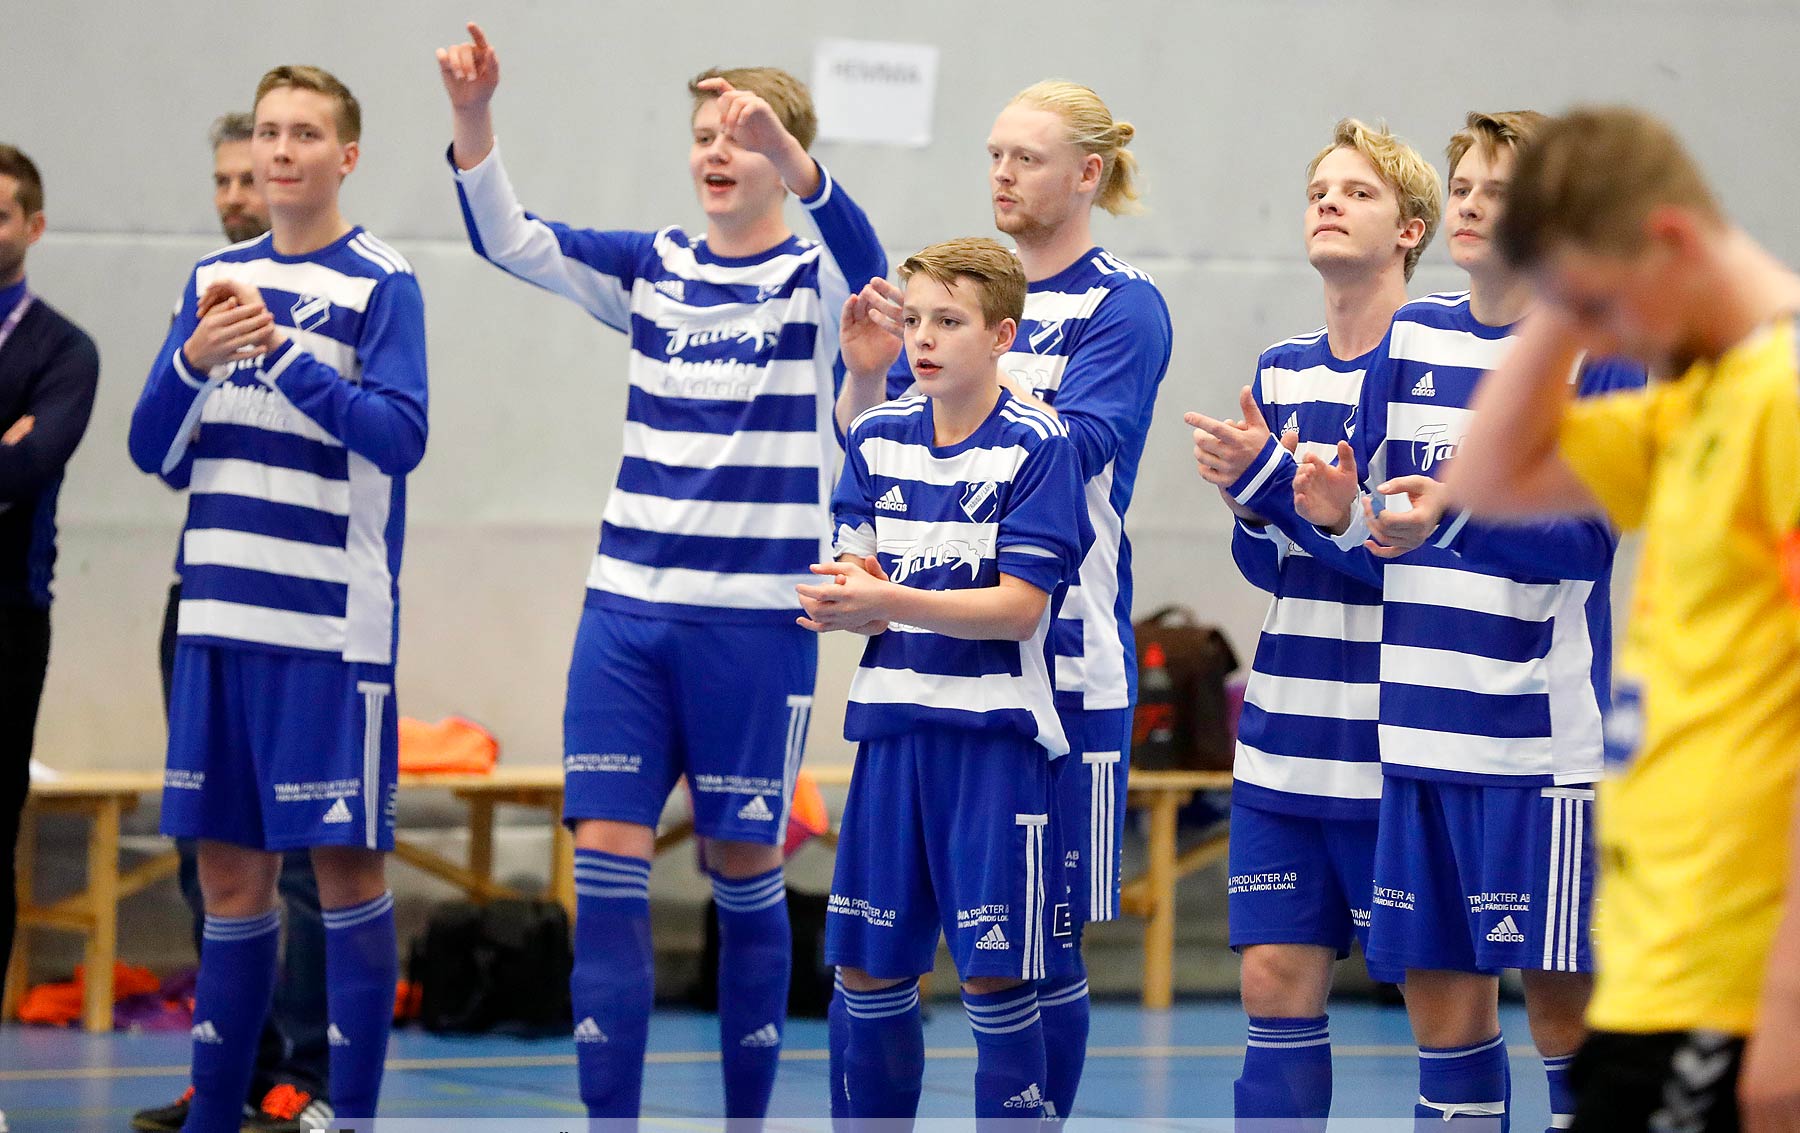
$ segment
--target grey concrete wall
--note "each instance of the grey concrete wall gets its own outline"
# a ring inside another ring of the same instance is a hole
[[[1691,141],[1739,219],[1789,261],[1800,261],[1800,235],[1792,221],[1794,60],[1800,56],[1800,6],[1750,0],[1520,0],[1510,4],[1269,0],[988,3],[920,0],[901,5],[575,2],[362,4],[141,5],[111,2],[38,5],[0,1],[0,135],[34,155],[48,179],[50,233],[30,258],[33,286],[95,334],[104,358],[101,398],[88,437],[69,470],[51,676],[40,731],[40,755],[57,766],[155,766],[162,745],[153,646],[180,513],[179,500],[128,464],[125,424],[187,266],[220,242],[210,210],[206,124],[223,109],[246,108],[257,76],[276,62],[318,62],[341,75],[365,103],[364,163],[346,186],[346,211],[412,258],[427,298],[432,382],[432,448],[413,479],[400,672],[403,711],[428,718],[457,711],[489,722],[519,763],[556,758],[563,676],[598,514],[618,457],[623,341],[574,309],[502,276],[466,251],[442,157],[448,122],[431,52],[479,15],[501,51],[505,80],[496,110],[509,165],[528,206],[548,216],[608,227],[649,227],[699,216],[685,178],[685,77],[712,63],[771,62],[807,76],[816,37],[934,41],[944,50],[933,145],[921,151],[827,144],[818,153],[865,206],[896,253],[948,235],[988,231],[982,142],[993,114],[1016,88],[1053,74],[1090,83],[1138,127],[1149,214],[1099,225],[1103,242],[1159,279],[1173,309],[1178,340],[1129,527],[1139,548],[1139,608],[1175,599],[1195,605],[1249,648],[1263,607],[1230,567],[1225,511],[1192,475],[1180,410],[1227,408],[1262,345],[1320,322],[1316,282],[1299,255],[1303,166],[1341,114],[1383,119],[1434,155],[1467,109],[1558,108],[1578,99],[1635,101],[1670,117]],[[854,651],[841,641],[827,648],[812,741],[815,758],[843,758],[837,723]],[[1414,281],[1417,293],[1460,285],[1439,247]]]

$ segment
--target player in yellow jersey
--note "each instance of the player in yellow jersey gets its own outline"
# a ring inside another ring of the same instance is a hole
[[[1533,276],[1541,300],[1515,352],[1485,383],[1451,481],[1452,493],[1480,514],[1599,513],[1646,535],[1609,730],[1610,777],[1599,799],[1602,876],[1596,933],[1600,977],[1588,1017],[1593,1033],[1576,1062],[1577,1130],[1800,1130],[1800,887],[1793,876],[1800,836],[1795,780],[1800,761],[1800,281],[1725,216],[1695,165],[1665,124],[1632,109],[1580,109],[1555,120],[1519,158],[1498,239],[1504,255]],[[1647,390],[1573,402],[1568,378],[1581,351],[1634,355],[1660,376]]]

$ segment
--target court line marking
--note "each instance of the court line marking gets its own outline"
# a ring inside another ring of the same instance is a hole
[[[534,1056],[522,1055],[437,1058],[390,1058],[385,1065],[386,1072],[407,1071],[574,1067],[577,1062],[575,1054]],[[186,1077],[191,1069],[187,1064],[131,1067],[81,1067],[35,1070],[0,1070],[0,1082],[18,1082]],[[1242,1057],[1242,1045],[1151,1045],[1089,1047],[1088,1059],[1174,1059]],[[1417,1057],[1417,1048],[1410,1045],[1345,1045],[1333,1045],[1333,1057]],[[716,1051],[649,1052],[646,1065],[677,1065],[718,1063],[721,1055]],[[927,1060],[974,1060],[976,1047],[933,1047],[926,1050]],[[829,1059],[829,1051],[816,1049],[783,1050],[782,1062],[823,1062]],[[1536,1057],[1535,1048],[1528,1044],[1511,1044],[1507,1052],[1513,1057]]]

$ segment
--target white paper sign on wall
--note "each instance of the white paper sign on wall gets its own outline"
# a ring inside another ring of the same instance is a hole
[[[935,45],[836,39],[823,39],[816,46],[811,88],[819,123],[819,139],[923,147],[930,143],[939,53]]]

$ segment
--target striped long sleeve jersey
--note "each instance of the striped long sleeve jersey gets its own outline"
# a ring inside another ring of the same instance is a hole
[[[1292,461],[1271,448],[1230,491],[1312,552],[1383,589],[1378,734],[1385,775],[1520,786],[1587,783],[1600,777],[1601,716],[1608,699],[1611,641],[1610,577],[1617,536],[1599,519],[1566,519],[1527,524],[1470,523],[1465,516],[1449,517],[1427,545],[1385,564],[1359,548],[1343,550],[1292,513]],[[1467,292],[1427,296],[1403,306],[1371,363],[1349,438],[1371,485],[1403,475],[1441,475],[1467,430],[1475,385],[1511,345],[1513,326],[1488,327],[1472,317]],[[1582,397],[1643,384],[1643,371],[1618,362],[1587,363],[1572,377]]]
[[[1380,588],[1316,557],[1273,526],[1256,526],[1240,520],[1233,526],[1232,553],[1246,579],[1272,595],[1246,688],[1234,767],[1236,800],[1265,810],[1311,817],[1372,819],[1378,814],[1381,782],[1377,724],[1382,613]],[[1295,434],[1298,454],[1334,459],[1338,442],[1347,438],[1372,353],[1348,360],[1337,359],[1323,329],[1272,345],[1259,356],[1252,392],[1276,437]]]
[[[865,215],[823,169],[817,195],[801,203],[822,241],[793,237],[753,258],[723,258],[676,226],[652,232],[587,230],[540,219],[520,206],[496,148],[476,168],[453,171],[469,238],[477,253],[510,273],[574,301],[595,318],[629,337],[628,395],[621,467],[603,513],[598,548],[588,576],[588,605],[642,615],[740,623],[790,624],[798,607],[794,588],[830,550],[828,503],[840,456],[834,424],[834,403],[840,371],[837,318],[850,286],[886,274],[886,258]]]
[[[1068,743],[1053,701],[1047,637],[1066,583],[1073,579],[1093,537],[1083,511],[1078,459],[1061,422],[1002,391],[991,415],[970,437],[952,446],[936,447],[931,400],[917,395],[873,407],[852,423],[843,472],[832,503],[838,554],[875,555],[890,579],[899,585],[939,591],[997,586],[1004,572],[1052,596],[1033,636],[1026,640],[967,640],[897,623],[870,639],[849,689],[845,734],[852,741],[901,734],[922,724],[978,731],[1011,731],[1033,739],[1052,757],[1068,753]]]
[[[421,461],[427,438],[427,373],[422,296],[411,268],[398,252],[358,227],[326,247],[298,258],[277,254],[268,235],[214,252],[195,267],[132,418],[128,445],[137,466],[190,493],[181,549],[183,587],[177,632],[183,642],[340,657],[347,662],[392,664],[397,634],[398,586],[406,512],[405,476]],[[216,279],[241,280],[257,287],[287,342],[274,352],[193,373],[181,350],[197,325],[197,300]]]
[[[1002,368],[1033,394],[1054,407],[1076,445],[1094,542],[1066,599],[1052,634],[1057,702],[1060,710],[1117,710],[1135,705],[1137,684],[1135,641],[1132,626],[1132,548],[1124,526],[1159,387],[1172,352],[1172,329],[1167,305],[1151,276],[1095,246],[1058,274],[1030,283],[1023,316],[1012,349],[999,361]],[[889,396],[899,397],[912,383],[911,371],[903,356],[890,373]]]

